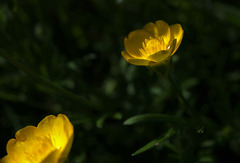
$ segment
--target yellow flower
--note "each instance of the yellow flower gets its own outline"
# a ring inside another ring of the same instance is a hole
[[[58,114],[58,116],[50,115],[46,117],[39,123],[37,127],[33,126],[28,126],[24,128],[17,131],[15,135],[16,139],[10,139],[7,144],[7,155],[0,160],[0,163],[63,163],[67,158],[71,148],[73,140],[73,135],[74,131],[73,126],[67,117],[63,114]]]
[[[183,34],[183,30],[180,24],[169,25],[165,22],[161,20],[157,20],[155,24],[151,22],[147,24],[141,29],[135,30],[129,33],[128,38],[125,38],[124,43],[126,51],[122,51],[122,55],[126,61],[132,64],[142,66],[154,66],[162,63],[176,52],[182,40]]]

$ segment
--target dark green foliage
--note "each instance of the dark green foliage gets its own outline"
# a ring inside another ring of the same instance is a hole
[[[65,89],[88,101],[87,104],[63,95],[64,92],[59,91],[38,79],[15,67],[0,55],[0,157],[6,155],[6,146],[8,139],[13,138],[16,131],[28,125],[35,125],[47,115],[62,113],[66,114],[74,125],[75,133],[74,142],[69,158],[69,162],[78,163],[84,162],[91,163],[120,163],[125,162],[138,163],[142,162],[163,163],[181,162],[186,163],[208,163],[229,162],[240,162],[240,26],[240,1],[214,1],[206,0],[200,1],[190,0],[186,1],[176,0],[161,1],[155,0],[63,0],[56,1],[36,0],[0,0],[0,48],[4,50],[12,57],[46,79],[50,80],[52,84]],[[188,107],[178,98],[174,88],[169,80],[161,78],[145,67],[139,67],[128,64],[122,57],[120,52],[124,49],[123,40],[130,31],[143,27],[146,23],[162,19],[170,24],[180,23],[184,30],[183,42],[172,59],[176,82],[181,88],[183,96],[189,102]],[[151,150],[132,157],[131,154],[156,138],[167,132],[170,128],[174,128],[175,134],[158,144]],[[153,116],[152,120],[147,117],[140,117],[141,122],[126,127],[123,123],[126,119],[143,114]],[[188,113],[194,112],[194,116]]]

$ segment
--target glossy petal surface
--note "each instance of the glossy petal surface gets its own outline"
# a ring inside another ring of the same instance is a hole
[[[16,132],[15,139],[10,139],[7,144],[7,153],[9,154],[0,160],[1,163],[13,163],[17,162],[26,163],[59,163],[63,162],[67,157],[72,145],[73,137],[73,127],[71,123],[68,119],[64,114],[59,114],[57,117],[52,115],[46,117],[39,123],[37,127],[33,126],[28,126]]]
[[[156,20],[156,25],[158,32],[158,37],[163,37],[165,43],[168,44],[170,39],[170,30],[169,25],[165,22],[161,20],[157,21]]]
[[[144,59],[129,59],[128,62],[135,65],[142,65],[146,66],[151,65],[155,63],[156,63],[156,62]]]
[[[170,26],[171,34],[171,40],[177,39],[175,40],[177,40],[175,49],[174,50],[172,54],[173,55],[179,47],[181,43],[183,36],[184,31],[183,30],[180,24],[174,24],[176,25],[172,25]]]
[[[143,43],[145,39],[150,37],[151,35],[151,34],[143,30],[134,30],[136,31],[132,31],[128,36],[128,38],[125,38],[124,43],[126,50],[131,56],[138,58],[143,57],[143,55],[139,50],[141,47],[142,49],[142,41]]]
[[[175,39],[170,46],[171,47],[167,50],[163,50],[156,53],[150,56],[149,55],[149,59],[156,60],[154,61],[159,62],[163,61],[169,57],[173,52],[175,48],[176,44],[176,39]]]
[[[151,66],[157,64],[159,64],[169,57],[173,55],[179,47],[182,40],[183,34],[183,30],[180,24],[177,24],[169,26],[165,21],[159,20],[154,23],[151,22],[146,24],[143,28],[144,29],[139,29],[134,31],[129,34],[127,38],[125,38],[124,43],[126,51],[122,51],[122,55],[126,61],[132,64],[140,66]]]

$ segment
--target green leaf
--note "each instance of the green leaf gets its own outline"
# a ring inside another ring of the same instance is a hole
[[[176,131],[172,128],[168,130],[164,135],[157,139],[155,139],[150,142],[138,150],[134,153],[131,155],[133,156],[137,155],[150,149],[154,147],[158,144],[159,144],[163,142],[170,137],[175,134]]]
[[[134,116],[124,121],[124,125],[131,125],[142,122],[153,121],[174,123],[181,124],[186,124],[185,120],[179,117],[163,114],[144,114],[140,115]]]

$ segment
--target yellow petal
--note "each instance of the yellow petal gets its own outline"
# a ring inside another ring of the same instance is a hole
[[[147,23],[143,28],[143,30],[144,30],[152,34],[153,36],[158,35],[158,31],[156,25],[154,23],[150,22],[151,23]]]
[[[46,157],[40,162],[43,163],[63,163],[59,161],[59,152],[56,148],[55,150],[48,154],[47,157]]]
[[[180,24],[173,24],[175,25],[170,25],[171,35],[171,40],[177,39],[176,46],[173,53],[171,54],[173,55],[179,47],[181,43],[183,36],[184,31],[183,30]]]
[[[159,20],[157,22],[156,20],[156,25],[158,32],[158,34],[156,34],[160,37],[163,37],[165,44],[168,44],[170,39],[170,37],[171,35],[169,26],[165,21]]]
[[[48,115],[50,116],[46,116],[41,122],[40,121],[37,127],[39,129],[44,133],[48,133],[51,132],[56,119],[56,116],[52,115]]]
[[[137,65],[143,66],[148,65],[155,63],[154,61],[144,59],[134,58],[127,53],[128,52],[122,51],[122,55],[125,59],[126,61],[132,64]]]
[[[38,124],[37,128],[38,128],[44,133],[47,135],[49,135],[52,140],[54,146],[59,149],[60,148],[64,149],[67,144],[68,140],[73,134],[73,127],[66,116],[62,114],[60,114],[56,117],[52,115],[46,117]]]
[[[73,127],[71,123],[67,117],[63,114],[60,114],[56,117],[52,115],[46,117],[38,124],[38,128],[43,132],[49,135],[52,141],[54,146],[60,151],[58,158],[59,163],[65,161],[70,151],[72,145],[73,139]]]
[[[11,157],[8,155],[4,156],[0,161],[0,163],[14,163],[15,162],[12,157]]]
[[[20,162],[30,162],[28,163],[35,162],[39,162],[43,160],[46,157],[55,149],[53,146],[51,141],[46,137],[45,137],[43,133],[39,132],[39,131],[36,127],[32,126],[28,126],[16,132],[16,139],[10,139],[7,144],[7,149],[8,157],[6,157],[10,160],[13,160],[14,162],[17,160]]]
[[[73,136],[73,133],[70,137],[68,142],[65,148],[61,154],[58,160],[59,163],[64,163],[64,162],[67,158],[71,149],[73,141],[74,134]]]
[[[138,58],[142,57],[143,55],[139,50],[141,47],[142,49],[142,42],[146,41],[144,40],[150,37],[151,35],[150,33],[143,30],[134,30],[136,31],[132,31],[128,36],[128,38],[125,38],[124,42],[125,48],[129,55],[130,55],[135,58],[135,57]]]
[[[156,63],[156,62],[144,59],[138,59],[132,58],[134,59],[129,59],[128,62],[135,65],[142,66],[148,66]]]
[[[17,131],[15,135],[16,139],[19,141],[23,141],[23,142],[27,140],[31,140],[34,136],[39,135],[40,135],[39,130],[34,126],[28,126],[24,128]]]
[[[157,62],[160,62],[164,60],[170,56],[173,52],[175,48],[176,44],[176,38],[172,43],[169,49],[167,50],[163,50],[149,56],[148,59],[153,60]]]
[[[63,163],[66,159],[68,155],[72,145],[73,139],[73,127],[71,123],[67,117],[60,113],[57,117],[51,115],[44,118],[38,125],[38,127],[32,126],[28,126],[16,132],[15,139],[10,139],[7,144],[7,151],[8,155],[4,157],[0,160],[1,163],[13,163],[17,162],[30,163],[50,163],[48,162],[57,163]]]
[[[129,59],[128,62],[134,65],[143,66],[148,66],[150,61],[148,60],[142,59],[138,59],[132,58],[134,59]]]
[[[67,144],[65,144],[65,148],[62,149],[62,152],[58,161],[58,163],[64,163],[64,162],[67,158],[71,149],[73,141],[74,134],[73,133],[73,126],[67,117],[63,114],[59,114],[57,117],[58,120],[62,122],[63,122],[64,126],[64,131],[66,135],[67,140]],[[62,137],[60,136],[59,142],[62,143]],[[55,123],[57,124],[60,122]]]
[[[16,139],[10,139],[7,144],[7,153],[15,157],[15,155],[18,155],[18,153],[22,153],[27,150],[28,150],[30,144],[31,146],[33,142],[34,144],[34,139],[35,135],[40,135],[37,133],[39,133],[36,127],[32,126],[28,126],[24,128],[17,131],[15,135]]]
[[[122,51],[121,53],[125,60],[128,61],[128,60],[133,58],[133,57],[129,55],[126,51]]]

